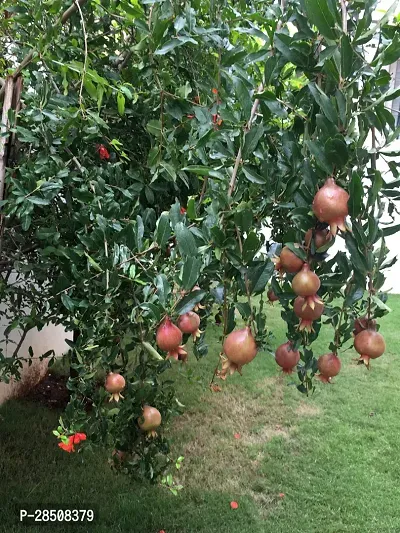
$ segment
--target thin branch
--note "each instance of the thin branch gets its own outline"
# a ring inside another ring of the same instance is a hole
[[[84,85],[84,81],[86,76],[88,57],[88,47],[87,43],[88,39],[86,31],[85,21],[83,15],[81,8],[79,4],[79,0],[75,0],[75,5],[79,12],[81,21],[82,30],[84,37],[84,61],[82,73],[82,77],[79,94],[79,104],[83,110],[82,97],[83,89]]]
[[[8,140],[6,135],[9,127],[9,123],[8,114],[12,106],[12,102],[14,85],[14,81],[11,75],[6,80],[4,88],[4,92],[5,96],[3,105],[1,122],[0,135],[0,200],[3,200],[4,194],[7,153],[6,145]]]
[[[233,193],[236,183],[237,175],[241,160],[242,156],[242,151],[240,147],[236,157],[235,163],[230,182],[228,192],[228,196],[231,197]],[[250,130],[260,102],[259,99],[256,99],[253,104],[251,111],[250,117],[247,123],[245,129],[247,133]],[[262,82],[258,88],[258,92],[261,92],[263,90],[263,86]]]
[[[23,331],[21,335],[21,337],[13,353],[12,357],[15,358],[18,356],[18,353],[24,341],[29,330],[27,326],[26,326]]]
[[[75,0],[75,3],[70,6],[63,14],[61,18],[61,24],[65,24],[68,20],[79,8],[80,11],[80,6],[84,4],[88,0]]]
[[[341,4],[342,20],[342,28],[344,33],[347,34],[348,30],[347,25],[347,11],[346,2],[345,0],[341,0]]]

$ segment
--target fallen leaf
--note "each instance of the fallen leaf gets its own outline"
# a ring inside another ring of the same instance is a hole
[[[230,501],[230,505],[231,509],[237,509],[239,506],[237,502],[236,501],[232,501],[231,503]]]
[[[222,387],[221,389],[220,385],[213,383],[210,387],[213,392],[220,392],[222,391]]]

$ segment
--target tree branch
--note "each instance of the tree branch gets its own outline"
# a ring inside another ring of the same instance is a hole
[[[7,143],[7,139],[6,135],[9,127],[9,123],[8,114],[12,106],[12,102],[14,85],[14,81],[12,76],[8,76],[5,82],[4,89],[4,100],[2,112],[0,135],[0,200],[3,200],[4,193],[7,153],[6,147]]]

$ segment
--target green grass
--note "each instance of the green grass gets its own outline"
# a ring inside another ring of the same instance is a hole
[[[351,350],[342,353],[342,371],[333,385],[317,384],[317,391],[310,399],[299,394],[289,378],[279,373],[272,357],[262,352],[244,371],[243,377],[236,375],[228,379],[220,393],[210,393],[207,385],[217,358],[219,329],[211,327],[209,356],[198,363],[192,358],[189,363],[193,376],[176,366],[170,373],[179,375],[179,400],[187,406],[186,414],[172,422],[166,430],[173,440],[173,454],[186,456],[179,478],[185,488],[176,498],[164,488],[139,484],[110,470],[105,454],[69,455],[61,453],[51,432],[56,424],[58,413],[21,401],[10,401],[0,408],[0,531],[49,531],[49,526],[25,529],[17,523],[16,511],[27,503],[95,507],[98,513],[96,524],[72,528],[86,531],[155,533],[162,529],[169,533],[284,533],[396,533],[400,531],[400,387],[400,362],[397,356],[400,346],[400,296],[392,296],[389,303],[395,311],[380,321],[387,344],[387,352],[381,359],[374,361],[370,372],[351,361],[355,355]],[[277,306],[271,310],[269,324],[276,337],[276,345],[284,340],[284,329]],[[325,327],[316,346],[323,353],[333,332]],[[233,500],[239,502],[239,509],[231,511],[229,503]],[[232,437],[237,431],[241,434],[240,440]],[[60,526],[58,531],[68,531],[68,526]]]

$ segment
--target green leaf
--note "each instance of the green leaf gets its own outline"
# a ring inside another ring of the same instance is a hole
[[[65,293],[62,293],[61,296],[61,300],[63,304],[69,311],[73,311],[74,307],[75,307],[74,304],[73,300]]]
[[[319,86],[313,83],[309,83],[308,88],[312,95],[324,114],[333,124],[338,125],[338,116],[335,108],[329,97],[319,88]]]
[[[251,308],[248,302],[236,302],[235,305],[241,315],[243,319],[243,320],[247,320],[251,315]]]
[[[189,220],[194,220],[196,219],[196,207],[195,198],[193,197],[191,197],[188,199],[187,206],[186,210],[187,208],[186,214]]]
[[[233,83],[237,100],[240,102],[242,110],[242,115],[244,119],[248,119],[250,116],[253,103],[248,89],[246,85],[242,79],[235,76],[232,76]]]
[[[305,141],[306,145],[311,153],[315,158],[316,162],[320,168],[329,174],[332,174],[333,169],[333,165],[327,160],[324,149],[319,141]]]
[[[179,47],[189,42],[190,42],[197,45],[197,41],[190,37],[180,36],[170,40],[166,43],[159,49],[154,52],[154,55],[164,55],[178,47]]]
[[[148,122],[146,126],[147,131],[154,136],[158,138],[162,137],[161,136],[162,130],[161,120],[155,120],[153,119]]]
[[[289,242],[284,244],[286,245],[285,246],[291,250],[295,255],[301,259],[306,262],[307,260],[307,255],[304,249],[300,247],[295,245],[295,243]]]
[[[177,242],[180,252],[182,256],[195,256],[198,254],[198,250],[195,239],[193,235],[187,227],[181,222],[178,222],[175,227],[175,233]]]
[[[347,295],[344,303],[346,307],[349,307],[353,305],[358,301],[362,299],[365,291],[363,287],[357,287],[357,285],[352,285],[350,291]]]
[[[342,139],[338,138],[329,138],[325,145],[325,152],[327,160],[337,168],[345,166],[347,162],[349,157],[346,143]]]
[[[365,257],[359,250],[354,236],[347,232],[345,237],[346,245],[350,253],[351,260],[356,270],[360,272],[364,276],[367,274],[368,270],[366,261]]]
[[[202,263],[202,259],[198,257],[188,257],[185,261],[183,268],[182,281],[181,287],[186,290],[191,290],[196,283],[198,279],[201,269]]]
[[[142,344],[152,359],[159,361],[164,361],[164,359],[157,351],[157,350],[147,342],[146,341],[142,341]]]
[[[196,304],[200,303],[202,299],[206,296],[206,291],[202,290],[197,290],[191,292],[182,299],[176,307],[176,312],[180,315],[184,314],[190,311],[194,308]]]
[[[332,9],[332,4],[328,5],[327,0],[305,0],[304,2],[306,11],[309,21],[317,27],[320,33],[328,39],[333,40],[337,39],[337,33],[335,29],[335,24],[338,19],[337,12]]]
[[[119,115],[123,116],[125,112],[125,97],[120,91],[117,95],[117,107]]]
[[[384,236],[386,237],[394,234],[400,231],[400,224],[392,226],[388,227],[384,227],[382,230]]]
[[[140,308],[145,310],[149,312],[154,318],[157,322],[160,321],[161,317],[161,313],[162,311],[159,306],[153,303],[149,302],[145,302],[139,305]]]
[[[247,166],[243,166],[242,169],[243,172],[248,181],[259,184],[265,184],[267,181],[267,177],[265,178],[263,177],[255,171],[253,167]]]
[[[155,284],[157,289],[156,293],[159,301],[164,307],[166,305],[168,297],[171,292],[171,288],[165,275],[166,274],[158,274],[155,279]]]
[[[90,264],[91,265],[99,272],[103,272],[103,270],[97,262],[86,252],[84,252]]]
[[[161,249],[165,249],[167,243],[171,235],[171,230],[169,216],[168,212],[164,211],[161,215],[158,221],[155,237],[157,243]]]
[[[243,244],[243,251],[242,255],[245,263],[252,261],[254,257],[260,248],[261,244],[258,237],[255,232],[250,232],[247,237]]]
[[[250,294],[258,294],[262,292],[265,288],[273,273],[275,268],[274,263],[270,260],[266,260],[268,261],[263,262],[256,266],[248,267],[248,280],[249,282]]]
[[[50,200],[49,200],[45,198],[33,196],[28,196],[26,200],[35,205],[39,205],[41,206],[50,204]]]
[[[242,152],[242,158],[245,159],[252,154],[257,147],[259,141],[263,135],[264,131],[264,127],[263,124],[257,124],[250,129],[246,134],[244,138],[244,144]]]
[[[362,181],[359,175],[354,172],[352,176],[352,180],[351,180],[349,189],[350,197],[348,202],[349,212],[352,217],[355,218],[360,214],[363,207],[363,190]]]
[[[196,165],[192,165],[185,167],[181,170],[191,172],[198,175],[205,176],[209,176],[221,179],[224,179],[224,175],[220,172],[215,170],[211,167]]]
[[[160,167],[164,168],[168,175],[169,176],[171,177],[173,181],[176,181],[176,173],[175,169],[171,163],[165,161],[161,161],[160,163]]]
[[[396,33],[392,41],[389,45],[384,51],[382,55],[382,65],[390,65],[396,62],[400,57],[400,40],[398,34]]]
[[[350,76],[353,72],[353,51],[348,35],[344,34],[341,39],[340,51],[341,57],[341,78],[345,79]]]

